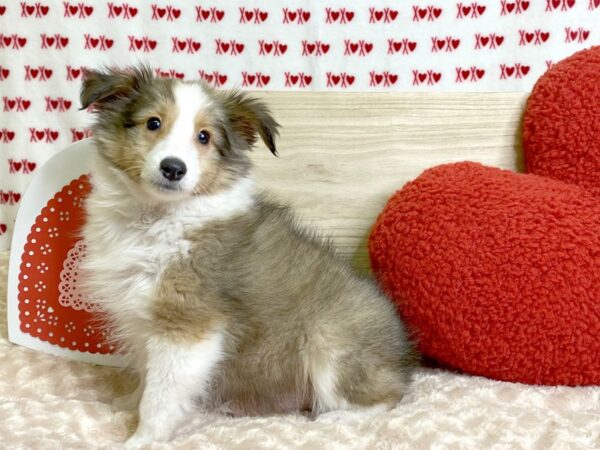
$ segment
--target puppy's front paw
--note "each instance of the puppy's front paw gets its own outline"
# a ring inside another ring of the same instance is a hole
[[[136,431],[124,444],[124,448],[128,450],[138,449],[143,448],[151,444],[155,441],[152,435],[143,434]]]

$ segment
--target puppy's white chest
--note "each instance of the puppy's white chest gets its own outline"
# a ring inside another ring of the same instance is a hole
[[[91,275],[90,285],[94,293],[94,299],[100,303],[107,312],[114,314],[145,318],[152,294],[160,280],[162,273],[173,258],[187,256],[189,248],[188,242],[183,238],[184,230],[183,224],[169,218],[154,219],[141,214],[133,220],[100,215],[96,216],[92,210],[85,233],[87,247],[86,268]]]

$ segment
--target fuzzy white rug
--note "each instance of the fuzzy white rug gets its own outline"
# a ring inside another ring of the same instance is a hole
[[[537,387],[493,381],[482,378],[454,374],[439,370],[421,369],[417,374],[410,394],[391,412],[375,415],[335,414],[311,420],[300,414],[254,418],[233,418],[199,412],[180,430],[177,438],[169,444],[156,445],[151,448],[214,449],[455,449],[600,449],[600,388]],[[113,396],[132,391],[134,380],[128,373],[115,369],[79,363],[15,346],[7,341],[6,319],[0,321],[0,448],[15,449],[116,448],[132,433],[137,420],[135,413],[111,412],[110,402]],[[6,318],[6,291],[7,253],[0,253],[0,314]]]

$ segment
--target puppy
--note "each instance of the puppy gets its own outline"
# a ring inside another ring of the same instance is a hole
[[[168,439],[197,401],[206,407],[229,404],[247,413],[269,413],[309,407],[316,413],[340,409],[392,407],[405,395],[416,356],[393,306],[372,281],[359,277],[337,258],[333,250],[312,232],[299,227],[288,209],[270,201],[254,187],[249,151],[259,136],[274,155],[278,125],[264,104],[242,93],[217,91],[201,83],[154,78],[148,67],[137,67],[120,70],[87,71],[81,92],[81,106],[94,108],[93,138],[98,154],[92,174],[93,190],[86,203],[87,222],[82,233],[88,249],[83,263],[88,291],[106,313],[119,342],[131,357],[130,365],[140,372],[141,384],[130,396],[116,403],[123,408],[139,406],[139,426],[127,443],[131,446]]]

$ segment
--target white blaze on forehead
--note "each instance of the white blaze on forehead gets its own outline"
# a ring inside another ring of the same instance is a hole
[[[210,105],[210,99],[199,85],[178,83],[173,90],[175,101],[175,120],[165,137],[159,141],[148,155],[143,172],[147,180],[161,180],[160,163],[163,159],[171,157],[180,159],[186,164],[187,172],[179,186],[186,191],[192,190],[199,181],[201,176],[200,171],[199,156],[195,142],[196,134],[195,123],[198,113]]]

